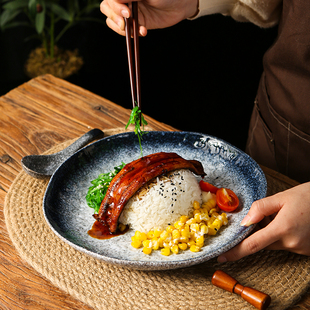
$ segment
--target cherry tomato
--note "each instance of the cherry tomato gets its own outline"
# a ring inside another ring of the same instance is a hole
[[[225,188],[220,188],[216,193],[216,200],[218,207],[222,210],[227,212],[231,212],[235,210],[239,205],[239,200],[237,196],[232,190]]]
[[[201,190],[206,192],[210,192],[215,194],[217,192],[218,188],[215,186],[205,181],[201,180],[199,183]]]

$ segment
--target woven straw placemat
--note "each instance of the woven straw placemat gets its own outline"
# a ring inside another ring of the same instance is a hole
[[[56,286],[95,309],[169,309],[173,310],[180,309],[255,309],[238,295],[232,294],[216,287],[211,284],[211,277],[216,269],[221,269],[237,279],[243,285],[253,287],[269,294],[273,300],[269,309],[284,309],[294,304],[306,291],[310,282],[310,266],[308,257],[294,254],[283,251],[262,251],[233,263],[218,264],[216,259],[191,267],[177,270],[163,271],[140,271],[117,267],[93,258],[72,248],[55,235],[45,221],[42,209],[42,200],[49,180],[38,180],[31,177],[22,171],[15,179],[5,199],[5,217],[7,228],[13,243],[22,258]],[[278,191],[276,184],[271,180],[268,184],[268,195]],[[46,153],[54,153],[73,142],[68,141],[50,150]],[[115,130],[104,132],[112,134],[120,132]]]

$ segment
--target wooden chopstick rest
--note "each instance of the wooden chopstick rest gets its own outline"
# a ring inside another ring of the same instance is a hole
[[[245,287],[238,283],[239,282],[221,270],[217,270],[213,275],[211,280],[212,284],[227,291],[241,295],[242,298],[251,304],[258,309],[263,310],[269,306],[272,298],[268,295],[255,289],[249,287]]]

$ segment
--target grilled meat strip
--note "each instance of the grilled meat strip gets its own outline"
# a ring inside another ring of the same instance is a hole
[[[177,154],[160,152],[143,157],[128,164],[117,174],[111,182],[105,197],[101,204],[98,214],[94,214],[95,219],[99,221],[103,224],[109,227],[110,232],[115,232],[117,228],[118,219],[124,207],[132,196],[143,186],[154,178],[172,171],[179,169],[190,169],[195,175],[205,176],[203,168],[200,162],[195,160],[186,160]]]

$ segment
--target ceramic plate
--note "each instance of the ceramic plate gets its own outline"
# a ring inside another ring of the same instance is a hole
[[[201,162],[207,175],[204,179],[217,186],[230,188],[237,194],[240,200],[240,207],[234,212],[229,214],[229,224],[220,230],[216,236],[206,237],[206,244],[198,254],[187,250],[178,255],[162,256],[159,251],[155,251],[150,255],[145,255],[142,250],[131,247],[131,236],[135,233],[131,230],[123,235],[104,240],[100,240],[90,237],[87,233],[94,223],[93,210],[87,206],[85,199],[91,180],[95,179],[99,174],[108,172],[123,162],[128,163],[140,157],[140,150],[137,137],[132,133],[124,133],[108,137],[98,141],[80,150],[63,163],[50,179],[43,201],[44,215],[48,223],[57,236],[76,249],[82,252],[111,264],[142,270],[157,270],[174,269],[198,264],[208,260],[228,250],[240,242],[253,230],[253,226],[246,228],[240,226],[240,222],[247,213],[251,205],[255,200],[265,197],[267,188],[265,176],[257,163],[243,152],[223,140],[208,135],[190,132],[150,132],[143,136],[143,155],[159,152],[175,152],[186,159],[194,159]]]

